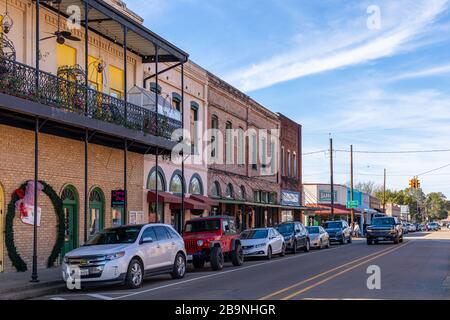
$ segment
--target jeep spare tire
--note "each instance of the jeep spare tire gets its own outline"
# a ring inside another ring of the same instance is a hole
[[[239,266],[243,265],[244,260],[244,256],[243,251],[241,244],[236,244],[235,248],[232,252],[231,255],[231,260],[233,265],[235,266]]]
[[[214,271],[218,271],[223,269],[224,259],[223,253],[221,247],[217,246],[218,247],[213,247],[211,250],[210,258],[211,266]]]

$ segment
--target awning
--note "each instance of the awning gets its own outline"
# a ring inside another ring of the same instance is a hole
[[[312,213],[319,215],[331,215],[331,205],[325,204],[310,204],[312,205],[308,205],[312,210],[313,208]],[[343,206],[338,204],[334,206],[333,210],[335,215],[351,215],[351,209],[347,209]],[[360,212],[356,210],[355,209],[355,214]]]
[[[217,206],[219,205],[219,201],[216,199],[201,195],[191,195],[190,198],[196,201],[198,201],[206,204],[210,206]]]
[[[185,198],[184,204],[184,208],[188,210],[202,210],[202,211],[206,210],[210,211],[210,205],[204,203],[199,201],[197,201],[191,198]],[[170,205],[170,209],[179,210],[182,208],[181,197],[179,197],[180,201],[179,203],[171,203]]]
[[[158,194],[158,202],[173,203],[180,203],[181,205],[181,197],[178,196],[171,193],[159,191]],[[150,191],[148,192],[148,196],[147,198],[149,203],[154,202],[156,202],[156,192],[154,191]]]

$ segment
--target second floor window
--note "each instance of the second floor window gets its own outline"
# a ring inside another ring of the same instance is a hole
[[[252,168],[253,170],[257,170],[257,150],[258,152],[257,143],[257,138],[256,134],[253,134],[251,138],[252,142]]]
[[[191,140],[191,146],[192,154],[197,154],[198,148],[198,129],[197,125],[198,121],[198,105],[191,102],[190,128]]]
[[[217,132],[219,125],[217,116],[213,115],[211,119],[211,128],[213,132],[211,138],[211,158],[216,159],[218,150],[217,151],[218,143]]]
[[[291,154],[289,150],[287,153],[287,163],[288,161],[287,165],[288,163],[287,172],[288,170],[287,175],[289,177],[291,177]]]
[[[88,77],[89,81],[89,86],[90,88],[98,91],[101,92],[103,91],[103,72],[99,72],[99,64],[101,63],[100,59],[96,58],[92,56],[88,56],[89,73]]]
[[[262,168],[266,168],[267,160],[267,142],[266,138],[262,138],[261,141],[261,150],[262,164]]]
[[[180,112],[181,112],[181,96],[179,94],[175,93],[173,93],[172,96],[172,107]]]
[[[281,151],[281,172],[282,176],[285,176],[285,151],[284,146]]]
[[[110,89],[110,95],[119,99],[123,99],[124,95],[124,72],[122,69],[112,66],[109,67]]]
[[[245,164],[245,160],[244,156],[245,152],[244,139],[244,130],[241,128],[239,128],[238,131],[238,147],[237,145],[238,156],[237,154],[238,165],[241,165]]]
[[[293,173],[292,175],[295,179],[297,176],[297,157],[295,151],[293,154],[293,160],[292,158],[293,162],[292,166],[293,168]]]
[[[227,122],[226,125],[226,139],[225,143],[226,153],[226,164],[232,164],[233,162],[232,155],[233,141],[232,126],[231,122]]]

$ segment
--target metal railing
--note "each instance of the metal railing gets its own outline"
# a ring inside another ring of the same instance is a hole
[[[65,79],[56,76],[47,72],[39,71],[37,82],[36,68],[0,57],[0,92],[10,95],[37,102],[52,107],[61,109],[91,118],[115,124],[138,131],[170,139],[173,131],[182,127],[182,123],[175,119],[159,114],[157,127],[157,116],[155,112],[112,96],[105,94],[81,84]]]

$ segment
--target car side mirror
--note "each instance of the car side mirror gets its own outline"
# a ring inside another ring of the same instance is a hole
[[[153,238],[151,237],[146,237],[142,239],[140,243],[141,244],[151,243],[153,242]]]

